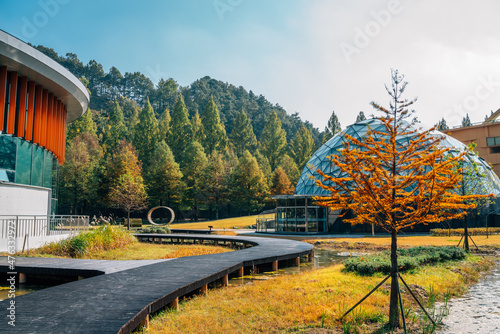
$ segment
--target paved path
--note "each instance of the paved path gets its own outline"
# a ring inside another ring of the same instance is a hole
[[[313,245],[291,240],[249,237],[240,236],[236,237],[195,235],[168,235],[168,238],[207,239],[223,241],[244,242],[255,246],[227,253],[182,258],[150,264],[134,268],[118,271],[64,284],[30,293],[16,298],[16,327],[7,326],[6,314],[9,300],[0,301],[0,333],[58,333],[100,333],[129,333],[139,325],[149,314],[157,311],[166,306],[176,298],[194,291],[207,284],[215,281],[241,268],[304,256],[312,252]]]

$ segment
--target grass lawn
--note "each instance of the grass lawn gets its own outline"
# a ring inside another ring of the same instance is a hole
[[[231,229],[238,228],[236,229],[245,228],[248,226],[256,224],[256,219],[259,217],[255,215],[256,216],[246,216],[234,218],[230,218],[211,221],[196,222],[190,223],[171,224],[169,227],[175,229],[208,229],[208,226],[213,226],[213,229]],[[269,218],[274,216],[272,215],[265,216],[260,217],[262,218]]]
[[[344,271],[342,264],[328,267],[293,275],[285,275],[244,285],[237,285],[222,289],[211,290],[207,296],[196,296],[181,303],[178,311],[171,310],[160,313],[150,321],[150,330],[142,330],[142,333],[342,333],[385,333],[382,327],[388,321],[389,281],[367,299],[341,323],[338,318],[371,290],[385,275],[362,276]],[[432,312],[434,301],[461,295],[485,273],[494,265],[494,258],[469,255],[466,260],[447,262],[432,266],[423,266],[403,274],[406,281]],[[390,238],[382,237],[367,238],[309,239],[308,242],[322,241],[321,247],[332,240],[336,243],[348,242],[348,248],[364,250],[365,243],[385,248],[390,245]],[[460,238],[450,237],[411,236],[398,238],[398,246],[449,245],[456,245]],[[423,332],[422,328],[429,325],[428,321],[419,317],[416,312],[418,306],[412,301],[408,291],[402,290],[405,308],[409,313],[408,319],[412,332]],[[496,235],[488,238],[480,235],[473,238],[478,245],[489,245],[500,249],[500,236]]]
[[[383,279],[383,275],[377,274],[371,277],[344,272],[342,264],[294,275],[286,275],[245,285],[230,286],[227,288],[209,291],[208,296],[196,296],[181,303],[178,311],[164,311],[150,321],[150,329],[142,333],[329,333],[343,333],[342,328],[350,328],[355,333],[372,333],[387,322],[389,291],[389,284],[385,284],[349,315],[344,323],[337,320],[347,309],[358,301]],[[470,257],[465,261],[451,262],[431,267],[425,266],[404,275],[405,280],[417,291],[422,292],[421,296],[425,300],[436,298],[443,299],[443,295],[455,296],[463,293],[468,285],[476,281],[480,276],[480,272],[488,269],[492,264],[492,260]],[[407,292],[402,292],[406,309],[411,309],[409,319],[412,330],[423,326],[415,312],[416,308]]]
[[[456,246],[460,240],[460,236],[398,236],[398,247],[402,246],[407,247],[422,246],[426,245],[431,246]],[[366,243],[381,246],[390,246],[391,242],[391,238],[389,236],[385,237],[375,237],[353,238],[338,238],[326,239],[328,238],[320,239],[309,238],[302,240],[310,243],[314,243],[318,241],[322,243],[327,243],[331,241],[340,243],[347,242],[352,245],[356,243]],[[488,237],[482,235],[478,236],[472,236],[472,238],[478,246],[500,246],[500,235],[491,235]],[[474,248],[474,244],[469,240],[471,249]]]

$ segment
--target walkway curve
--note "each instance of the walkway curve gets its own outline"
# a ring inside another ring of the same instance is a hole
[[[294,240],[240,236],[235,237],[185,234],[172,234],[164,235],[152,234],[139,237],[208,240],[239,242],[253,246],[238,251],[217,254],[179,258],[84,279],[41,290],[15,298],[16,314],[15,327],[8,326],[6,314],[9,300],[1,301],[2,318],[0,326],[0,333],[100,333],[130,333],[142,323],[148,316],[173,302],[176,298],[181,297],[244,267],[292,259],[313,253],[313,245]],[[0,264],[0,271],[7,272],[5,262]]]

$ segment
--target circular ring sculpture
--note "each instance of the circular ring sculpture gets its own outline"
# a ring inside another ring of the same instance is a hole
[[[170,208],[165,206],[159,206],[152,208],[148,213],[147,218],[149,222],[153,225],[160,226],[164,226],[168,225],[174,221],[175,217],[174,211]],[[171,214],[171,218],[169,222],[165,224],[160,224],[154,223],[151,217],[152,216],[152,212],[156,210],[157,209],[159,209],[162,208],[169,210]]]

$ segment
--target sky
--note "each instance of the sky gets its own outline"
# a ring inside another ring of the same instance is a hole
[[[93,59],[102,64],[106,72],[114,65],[121,73],[141,71],[155,83],[160,79],[174,78],[183,87],[207,75],[265,96],[272,104],[276,103],[322,130],[334,110],[343,127],[353,124],[360,110],[367,115],[381,115],[369,105],[372,100],[386,107],[390,99],[385,90],[384,84],[390,84],[391,69],[398,69],[408,82],[404,98],[419,98],[414,105],[415,115],[424,125],[433,126],[443,117],[451,127],[460,125],[462,119],[467,113],[473,123],[484,121],[486,115],[500,108],[500,39],[498,20],[500,2],[493,0],[369,0],[152,0],[146,1],[118,0],[0,0],[0,28],[23,41],[52,48],[60,54],[75,53],[84,64]]]

